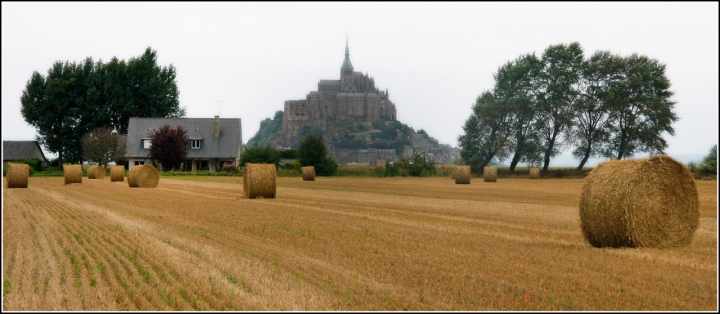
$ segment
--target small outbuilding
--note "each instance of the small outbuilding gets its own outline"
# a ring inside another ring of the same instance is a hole
[[[10,162],[32,159],[38,159],[40,162],[42,167],[48,167],[48,161],[45,156],[37,141],[3,141],[3,163],[4,165]]]

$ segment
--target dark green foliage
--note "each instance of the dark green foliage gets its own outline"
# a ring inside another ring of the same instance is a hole
[[[707,173],[712,173],[717,174],[717,144],[711,148],[709,153],[697,167],[699,171]]]
[[[662,154],[668,145],[661,135],[662,131],[674,136],[674,129],[671,124],[679,119],[673,110],[675,103],[669,99],[675,93],[669,90],[670,82],[665,75],[666,65],[642,55],[633,54],[624,59],[621,79],[615,87],[610,90],[609,101],[611,108],[611,118],[609,122],[611,132],[609,140],[605,144],[603,152],[604,157],[619,159],[631,157],[640,151],[652,154]]]
[[[298,150],[296,149],[288,149],[280,151],[282,160],[283,159],[297,159],[298,154]]]
[[[392,164],[387,164],[385,172],[386,176],[393,176],[397,175],[404,176],[413,176],[417,177],[422,176],[430,176],[435,174],[435,162],[427,159],[425,154],[420,155],[415,148],[411,157],[408,158],[400,157],[398,161]]]
[[[256,163],[273,164],[278,167],[283,154],[272,147],[268,145],[258,145],[257,142],[250,146],[246,145],[244,148],[244,153],[241,158],[239,167],[244,167],[246,163]]]
[[[190,144],[187,132],[183,127],[179,125],[175,128],[171,128],[169,125],[165,125],[157,130],[155,130],[149,134],[151,143],[149,156],[152,160],[156,160],[160,162],[163,170],[167,171],[167,170],[180,168],[181,161],[187,156]]]
[[[458,140],[460,148],[460,155],[466,164],[470,166],[473,172],[478,173],[494,159],[503,160],[508,157],[511,151],[510,138],[512,130],[508,122],[510,113],[507,107],[502,104],[493,93],[489,91],[484,91],[477,99],[475,104],[472,109],[473,111],[463,127],[465,133],[459,136]]]
[[[289,162],[284,164],[283,166],[284,170],[289,170],[301,172],[302,165],[297,161],[292,161],[294,162]]]
[[[308,133],[302,140],[299,145],[298,152],[298,160],[303,167],[308,166],[314,166],[315,168],[316,175],[323,176],[333,175],[337,170],[338,165],[333,159],[327,156],[328,152],[324,142],[323,138],[313,133]]]
[[[429,136],[425,130],[423,129],[421,129],[417,131],[417,134],[421,134],[422,135],[427,139],[429,138]]]
[[[583,50],[579,43],[574,42],[568,45],[561,44],[549,46],[542,55],[543,68],[540,74],[537,117],[535,121],[539,138],[538,153],[543,154],[543,170],[547,171],[551,157],[555,156],[560,152],[558,143],[561,136],[570,126],[577,113],[573,105],[578,101],[581,95],[581,87],[580,83],[582,70]]]
[[[654,59],[635,54],[625,58],[613,55],[605,51],[599,51],[583,62],[583,51],[578,43],[553,45],[547,48],[540,60],[532,54],[524,55],[500,67],[494,76],[495,84],[494,89],[481,95],[473,108],[473,112],[463,128],[466,133],[459,137],[462,157],[475,173],[493,157],[503,162],[509,149],[513,154],[508,171],[513,171],[520,161],[534,166],[542,163],[544,170],[548,168],[550,159],[566,147],[574,145],[573,155],[581,160],[578,170],[582,169],[590,157],[599,156],[617,159],[627,158],[642,152],[653,154],[663,153],[667,144],[661,133],[675,134],[672,123],[678,120],[671,97],[674,93],[669,90],[670,83],[665,74],[665,65]]]
[[[322,138],[324,135],[324,131],[320,128],[308,125],[304,125],[300,130],[298,134],[299,134],[299,138],[305,138],[306,135],[312,133]]]
[[[90,58],[86,58],[82,63],[56,61],[44,77],[35,70],[27,83],[21,97],[21,112],[26,122],[35,127],[38,133],[36,140],[50,152],[57,153],[61,164],[65,162],[78,163],[83,160],[81,137],[88,132],[99,127],[110,127],[122,134],[126,134],[129,117],[181,117],[185,115],[185,109],[179,106],[174,66],[160,68],[156,63],[156,53],[148,47],[143,55],[137,58],[131,58],[127,63],[114,58],[107,64],[101,60],[96,63]]]
[[[269,144],[268,141],[272,136],[276,134],[281,130],[282,126],[283,115],[283,111],[276,111],[273,119],[267,118],[260,123],[260,127],[258,131],[253,137],[249,139],[247,145],[252,146],[257,143],[259,145],[264,145]]]

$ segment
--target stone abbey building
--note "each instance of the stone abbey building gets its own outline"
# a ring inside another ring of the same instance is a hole
[[[346,40],[345,58],[340,69],[340,80],[319,80],[318,89],[307,94],[305,99],[285,101],[281,133],[281,141],[283,146],[288,147],[299,141],[299,133],[302,128],[307,125],[325,130],[328,124],[345,120],[370,123],[380,120],[396,120],[396,107],[389,99],[388,91],[379,91],[375,86],[374,79],[360,72],[355,72],[349,58],[349,49]]]

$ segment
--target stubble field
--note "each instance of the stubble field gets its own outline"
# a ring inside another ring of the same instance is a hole
[[[128,188],[127,182],[83,179],[82,184],[63,185],[63,177],[31,177],[28,189],[3,189],[3,310],[696,310],[717,311],[718,305],[717,181],[698,181],[701,221],[690,246],[672,249],[601,249],[591,247],[581,236],[578,205],[583,179],[501,179],[492,184],[473,177],[470,185],[457,185],[449,178],[317,178],[315,182],[303,182],[301,178],[278,178],[277,199],[242,199],[242,177],[207,177],[161,178],[157,189]]]

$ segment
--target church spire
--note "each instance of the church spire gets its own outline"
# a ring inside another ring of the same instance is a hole
[[[349,51],[348,38],[346,34],[346,43],[345,54],[345,58],[341,67],[341,69],[348,69],[350,73],[345,75],[351,75],[352,73],[353,67],[350,61],[349,56]]]

